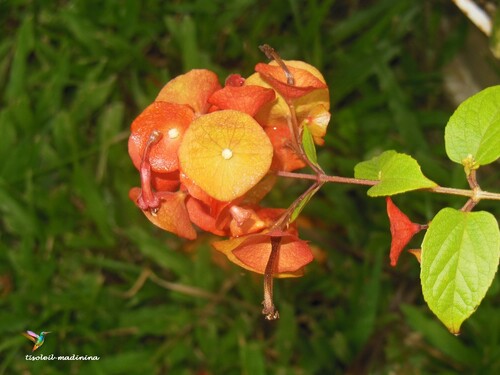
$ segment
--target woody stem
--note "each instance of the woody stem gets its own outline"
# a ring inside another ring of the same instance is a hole
[[[277,176],[307,180],[311,180],[323,182],[327,182],[359,185],[372,186],[376,185],[381,181],[354,178],[337,176],[331,176],[324,174],[319,175],[313,174],[280,171],[274,172]],[[476,196],[476,199],[485,200],[500,200],[500,193],[497,193],[480,190],[474,192],[473,190],[461,189],[438,186],[432,188],[420,189],[434,193],[471,197]]]
[[[287,84],[292,85],[296,84],[294,78],[292,74],[277,52],[272,47],[267,44],[263,44],[265,45],[259,46],[259,48],[266,56],[268,58],[271,60],[275,60],[277,63],[282,69],[287,79]]]
[[[262,312],[267,320],[274,320],[279,318],[279,314],[274,305],[273,300],[273,280],[276,267],[279,256],[279,251],[281,243],[281,237],[271,237],[271,250],[269,258],[265,269],[264,280],[264,295],[263,308]]]

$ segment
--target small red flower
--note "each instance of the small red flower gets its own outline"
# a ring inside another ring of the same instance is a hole
[[[390,229],[392,237],[390,254],[391,266],[396,266],[399,256],[404,248],[415,234],[424,229],[424,226],[411,222],[409,218],[393,203],[390,197],[386,197],[387,211],[390,222]]]
[[[226,78],[225,82],[225,86],[229,86],[238,87],[243,86],[243,85],[245,82],[245,78],[244,78],[239,74],[231,74]]]

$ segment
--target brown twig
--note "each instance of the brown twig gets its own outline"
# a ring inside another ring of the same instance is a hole
[[[267,320],[274,320],[279,318],[279,312],[275,308],[273,301],[273,284],[274,274],[276,270],[276,266],[278,262],[279,256],[279,251],[281,243],[281,237],[275,237],[271,236],[271,250],[268,262],[265,269],[264,280],[264,295],[263,308],[262,312]]]

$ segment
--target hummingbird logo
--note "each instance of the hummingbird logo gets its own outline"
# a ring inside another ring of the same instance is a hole
[[[33,332],[28,330],[28,331],[22,333],[22,335],[31,340],[34,344],[32,351],[33,352],[41,346],[43,345],[45,339],[45,335],[52,332],[48,331],[42,331],[39,335]]]

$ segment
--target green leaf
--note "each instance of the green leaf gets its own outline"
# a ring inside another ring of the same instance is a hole
[[[469,98],[462,103],[450,118],[445,129],[445,142],[446,152],[449,158],[453,161],[464,165],[468,170],[472,169],[476,169],[481,165],[489,164],[500,157],[500,86],[493,86],[482,91]]]
[[[309,161],[315,165],[318,165],[317,161],[317,157],[316,150],[313,138],[308,126],[303,126],[302,131],[302,145],[305,153]]]
[[[493,280],[498,267],[500,252],[500,234],[497,221],[493,215],[487,212],[464,212],[449,208],[444,208],[435,217],[430,224],[423,241],[421,263],[421,280],[423,295],[430,308],[452,333],[458,334],[462,323],[466,319],[473,313],[484,297]]]
[[[370,160],[359,163],[355,166],[355,177],[361,179],[376,180],[380,181],[379,183],[368,190],[367,194],[372,197],[381,196],[388,196],[413,190],[434,187],[438,185],[424,176],[421,171],[419,164],[410,155],[402,154],[392,150],[383,152],[380,156],[375,157]]]
[[[300,214],[303,209],[314,195],[321,187],[323,185],[319,184],[315,188],[310,190],[309,192],[303,193],[305,194],[302,198],[294,208],[289,220],[289,224],[296,220],[297,218]]]
[[[33,17],[25,17],[17,31],[15,47],[15,51],[11,67],[9,81],[5,89],[5,97],[9,100],[14,100],[26,91],[26,81],[29,76],[28,69],[28,65],[29,55],[32,51],[35,45],[34,34],[35,36]]]

